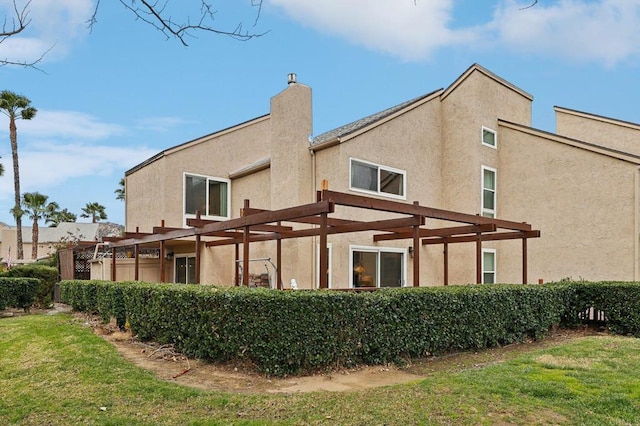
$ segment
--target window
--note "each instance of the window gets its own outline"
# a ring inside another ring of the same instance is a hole
[[[351,287],[399,287],[404,286],[406,265],[406,254],[405,249],[384,248],[370,247],[355,247],[351,246],[350,251]]]
[[[391,168],[360,160],[350,159],[350,189],[353,190],[398,198],[405,199],[406,171]]]
[[[493,218],[496,217],[496,191],[497,171],[493,169],[482,165],[482,216]]]
[[[203,217],[225,219],[229,219],[228,207],[230,203],[230,198],[229,189],[230,181],[226,179],[208,177],[199,175],[185,174],[184,183],[184,212],[186,217],[195,217],[197,211],[199,211]]]
[[[485,127],[482,127],[482,144],[493,148],[497,148],[497,136],[496,131],[493,130]]]
[[[483,249],[482,254],[482,283],[487,284],[491,284],[496,283],[496,249]]]
[[[195,256],[186,255],[180,256],[176,255],[174,259],[174,282],[179,283],[192,284],[196,282],[195,271],[195,265],[196,261]]]
[[[331,243],[327,243],[327,255],[328,263],[327,278],[327,282],[328,288],[331,288],[331,277],[332,251],[332,247]],[[318,288],[320,283],[320,245],[316,244],[316,277]]]

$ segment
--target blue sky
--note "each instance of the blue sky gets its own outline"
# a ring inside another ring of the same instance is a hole
[[[296,72],[299,81],[313,88],[314,135],[450,84],[472,64],[477,62],[534,96],[533,126],[550,132],[555,129],[553,109],[555,105],[639,123],[640,0],[542,0],[534,7],[523,9],[528,1],[416,0],[264,0],[258,21],[250,0],[214,0],[217,27],[231,30],[241,21],[245,30],[265,35],[247,42],[204,33],[194,33],[187,48],[140,21],[118,1],[101,1],[97,22],[90,32],[85,23],[95,8],[95,0],[32,0],[29,30],[0,44],[0,57],[15,60],[31,60],[50,49],[39,66],[42,71],[8,66],[0,67],[0,88],[26,95],[40,111],[32,121],[17,122],[22,192],[39,191],[78,215],[87,201],[104,204],[110,221],[124,224],[124,203],[115,200],[114,190],[126,170],[166,148],[269,112],[269,98],[285,88],[287,73]],[[0,221],[15,224],[8,210],[13,206],[13,182],[7,118],[0,115],[0,154],[6,175],[0,179]],[[198,10],[199,0],[172,0],[178,14]],[[0,0],[5,13],[9,0]]]

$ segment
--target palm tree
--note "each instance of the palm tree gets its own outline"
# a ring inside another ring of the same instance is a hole
[[[9,117],[10,142],[11,146],[13,163],[14,187],[14,207],[12,211],[16,220],[17,236],[17,259],[23,259],[22,223],[21,210],[20,206],[21,202],[17,136],[16,120],[21,118],[25,120],[30,120],[36,115],[37,109],[31,106],[28,98],[10,91],[5,90],[0,93],[0,111]]]
[[[91,202],[86,204],[86,207],[82,208],[83,214],[82,212],[81,217],[86,218],[92,218],[92,223],[96,223],[100,220],[106,220],[107,216],[105,212],[105,207],[96,202]]]
[[[21,215],[26,215],[33,221],[32,234],[32,259],[37,259],[38,248],[39,228],[38,223],[40,219],[48,220],[51,215],[59,209],[59,205],[54,202],[47,203],[48,196],[35,192],[30,193],[24,193],[23,196],[21,206]]]
[[[57,227],[60,223],[65,222],[70,222],[72,223],[77,221],[77,215],[71,212],[66,208],[62,210],[58,210],[54,212],[46,219],[46,223],[50,223],[52,227]]]
[[[116,200],[125,201],[126,192],[125,185],[125,178],[121,178],[119,182],[119,186],[114,192],[116,195]]]

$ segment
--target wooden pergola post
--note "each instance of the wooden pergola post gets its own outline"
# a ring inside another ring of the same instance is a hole
[[[135,281],[139,281],[139,245],[135,243],[134,248],[134,279]]]
[[[327,242],[327,213],[322,213],[320,216],[320,234],[319,251],[320,263],[319,267],[320,289],[328,289],[328,279],[327,275],[328,269]]]
[[[194,284],[200,284],[201,259],[201,235],[196,233],[195,240],[195,280]],[[201,214],[198,209],[196,212],[196,217],[198,220],[201,219]]]
[[[235,257],[234,261],[235,267],[234,265],[235,277],[234,282],[235,286],[239,286],[240,285],[239,274],[239,243],[236,242],[234,245],[235,247]]]
[[[528,282],[528,255],[527,242],[527,238],[523,238],[522,241],[522,264],[523,284],[527,284]]]
[[[420,287],[420,239],[419,241],[420,233],[420,227],[420,225],[413,226],[413,282],[413,287]],[[418,206],[419,202],[414,200],[413,205]],[[417,219],[419,217],[414,215]]]
[[[249,257],[250,227],[245,225],[243,236],[243,264],[242,285],[248,287],[249,285],[249,270],[250,255]],[[247,209],[250,207],[250,202],[247,198],[244,201],[244,208]]]
[[[476,242],[476,284],[482,284],[482,234],[478,232]]]
[[[281,238],[277,238],[276,243],[276,281],[277,289],[281,290],[283,289],[282,276],[282,242]],[[278,226],[281,226],[281,222],[277,222]]]
[[[448,243],[445,241],[443,244],[444,267],[444,278],[443,278],[445,287],[446,286],[448,286],[449,282],[449,264],[448,259]]]
[[[161,240],[160,241],[160,251],[159,255],[160,265],[160,282],[163,283],[166,281],[165,262],[165,240],[163,239]],[[161,228],[165,228],[165,221],[163,218],[161,221]]]
[[[194,284],[200,284],[201,261],[201,235],[197,233],[195,240],[195,280]]]
[[[112,260],[111,269],[111,281],[116,281],[116,248],[114,247],[113,246],[112,251],[111,262]]]

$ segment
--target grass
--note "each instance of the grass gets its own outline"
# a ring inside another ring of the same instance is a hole
[[[154,375],[125,361],[110,344],[64,314],[51,316],[33,315],[0,320],[0,424],[51,425],[84,424],[126,425],[147,424],[211,425],[222,424],[336,424],[344,425],[409,424],[494,424],[537,425],[552,424],[617,425],[640,424],[640,339],[612,336],[593,336],[580,338],[560,345],[518,354],[503,362],[434,370],[424,369],[425,380],[415,383],[345,393],[273,394],[251,395],[197,390],[158,380]]]

